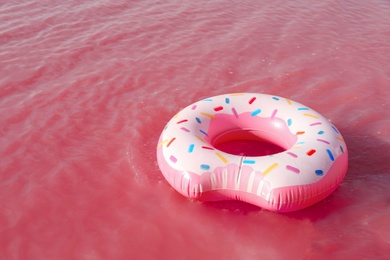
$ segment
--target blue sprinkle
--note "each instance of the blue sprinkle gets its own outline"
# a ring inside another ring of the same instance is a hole
[[[342,146],[340,146],[340,149],[343,154],[344,154],[344,148],[343,150]]]
[[[255,161],[253,160],[243,160],[243,163],[246,164],[255,164]]]
[[[196,116],[196,120],[200,125],[202,123],[200,119],[197,117]]]
[[[308,110],[310,109],[305,107],[302,107],[298,108],[298,110]]]
[[[292,125],[292,119],[291,118],[287,120],[287,125],[290,126]]]
[[[188,150],[189,153],[192,153],[194,149],[194,144],[190,144]]]
[[[322,176],[323,175],[323,171],[321,170],[315,170],[315,174],[319,176]]]
[[[333,155],[329,149],[326,149],[327,152],[331,160],[334,161],[334,159]]]
[[[302,141],[300,142],[296,143],[300,145],[306,143]]]
[[[324,131],[319,131],[318,134],[320,135],[324,134]]]
[[[211,102],[213,100],[209,98],[207,99],[202,100],[204,101]]]
[[[168,125],[166,125],[163,130],[165,131],[168,127]]]
[[[202,170],[209,170],[210,168],[210,166],[206,164],[201,164],[200,167]]]
[[[337,133],[339,133],[335,126],[332,125],[333,130]]]
[[[259,109],[256,110],[251,113],[251,116],[255,116],[261,113],[261,110]]]
[[[202,130],[199,130],[201,133],[207,136],[208,136],[208,134]]]
[[[230,99],[229,98],[225,98],[225,103],[228,104],[230,103]]]
[[[271,97],[275,100],[279,100],[279,98],[277,97]]]

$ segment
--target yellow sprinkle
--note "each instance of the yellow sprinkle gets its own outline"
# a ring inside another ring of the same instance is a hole
[[[168,141],[167,139],[165,140],[164,140],[158,144],[158,148],[162,146],[162,145]]]
[[[310,117],[318,119],[318,116],[317,116],[310,114],[305,113],[304,116]]]
[[[210,118],[213,119],[215,118],[215,116],[207,113],[201,112],[200,113],[200,114]]]
[[[286,100],[289,105],[293,104],[292,103],[291,100],[287,99]]]
[[[276,163],[274,163],[266,169],[263,173],[264,177],[266,175],[272,170],[278,166],[278,163],[274,162]]]
[[[201,142],[206,143],[202,138],[197,135],[194,136],[201,141]]]
[[[232,93],[234,94],[230,94],[230,96],[241,96],[245,94],[242,93]]]
[[[215,153],[225,164],[229,162],[228,161],[225,157],[220,154],[220,153],[217,152]]]

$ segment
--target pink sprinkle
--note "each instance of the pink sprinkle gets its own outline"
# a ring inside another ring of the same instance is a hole
[[[190,132],[190,130],[184,127],[180,128],[180,129],[186,132]]]
[[[323,123],[319,122],[314,123],[310,124],[310,126],[321,125]]]
[[[275,116],[278,110],[276,109],[275,109],[272,114],[271,117],[272,120]]]
[[[292,157],[296,158],[299,157],[295,154],[291,152],[287,152],[287,154],[291,155]]]
[[[300,174],[300,170],[299,169],[289,165],[288,166],[287,164],[286,169],[298,174],[299,172]]]
[[[232,111],[236,118],[238,118],[238,116],[237,112],[235,108],[232,108]]]
[[[194,110],[196,109],[197,105],[193,105],[191,109]]]
[[[177,158],[172,155],[171,154],[170,159],[173,163],[176,163],[177,162]]]
[[[327,141],[322,139],[318,139],[316,140],[324,143],[329,144],[331,143]]]

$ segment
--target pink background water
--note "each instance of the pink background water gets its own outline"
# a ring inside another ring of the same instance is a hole
[[[0,9],[0,259],[303,259],[387,259],[390,255],[390,82],[390,5],[388,0],[315,1],[173,1],[79,1],[1,1]],[[336,192],[319,204],[295,213],[277,214],[240,202],[196,203],[184,198],[172,189],[163,178],[156,163],[155,150],[159,135],[165,124],[178,110],[202,98],[230,92],[258,92],[288,97],[315,109],[330,119],[344,135],[350,152],[350,166],[343,183]]]

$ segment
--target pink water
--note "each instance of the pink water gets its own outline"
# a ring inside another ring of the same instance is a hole
[[[173,1],[103,1],[53,1],[8,1],[0,2],[0,259],[389,259],[390,252],[390,4],[388,0],[311,1],[307,0],[293,1]],[[313,108],[329,118],[343,134],[349,148],[350,166],[343,183],[332,195],[317,205],[295,213],[277,214],[240,202],[196,203],[184,198],[170,187],[158,169],[155,152],[159,135],[167,121],[180,109],[200,99],[229,92],[257,92],[284,96]]]

